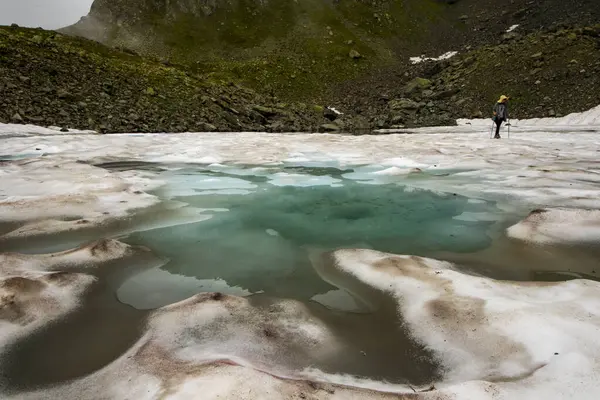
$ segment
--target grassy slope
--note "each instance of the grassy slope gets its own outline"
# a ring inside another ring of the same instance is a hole
[[[275,99],[262,95],[233,83],[197,74],[182,66],[168,66],[150,59],[112,49],[93,41],[35,29],[0,27],[0,122],[12,121],[16,112],[26,122],[81,128],[104,129],[112,132],[135,131],[167,131],[206,130],[209,123],[219,130],[270,129],[266,126],[278,119],[290,129],[306,129],[317,120],[313,106],[277,104]],[[258,106],[274,107],[266,119],[253,109]]]
[[[322,97],[335,84],[366,73],[375,66],[396,63],[395,45],[417,49],[419,42],[425,39],[430,28],[441,21],[448,6],[433,0],[351,1],[332,2],[320,0],[291,1],[287,0],[272,0],[263,3],[252,0],[239,0],[220,4],[210,16],[170,10],[172,15],[165,19],[166,10],[159,7],[145,12],[143,19],[119,27],[112,23],[106,41],[133,48],[145,54],[160,54],[178,62],[193,64],[199,71],[241,80],[255,88],[273,92],[292,100],[302,100]],[[66,31],[81,34],[85,32],[84,23]],[[348,56],[351,50],[359,51],[362,57],[357,60]],[[131,10],[119,9],[125,15],[132,14]]]

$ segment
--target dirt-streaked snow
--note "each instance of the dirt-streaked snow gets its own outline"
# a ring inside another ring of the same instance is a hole
[[[277,399],[281,398],[356,399],[595,399],[600,396],[600,283],[581,279],[559,283],[509,282],[465,274],[448,262],[412,256],[393,255],[369,250],[343,249],[313,260],[318,273],[366,304],[392,306],[392,317],[433,354],[441,370],[432,388],[388,383],[321,370],[318,363],[348,355],[337,334],[304,303],[280,298],[265,309],[246,298],[205,293],[148,313],[143,333],[127,351],[101,369],[80,378],[35,391],[0,393],[6,399],[218,399]],[[497,201],[500,208],[541,209],[507,230],[507,235],[530,243],[598,245],[598,211],[600,207],[600,137],[599,106],[589,112],[551,120],[514,121],[510,140],[489,140],[486,121],[459,121],[459,127],[416,129],[412,135],[359,136],[319,134],[215,133],[100,135],[87,132],[61,133],[51,129],[0,125],[1,156],[0,171],[0,245],[66,232],[109,235],[124,232],[119,223],[144,212],[154,215],[152,226],[211,218],[201,210],[190,209],[177,200],[165,203],[149,192],[165,185],[153,171],[105,169],[99,163],[127,161],[173,164],[202,164],[224,169],[244,166],[243,174],[258,171],[275,185],[313,186],[338,184],[339,178],[267,171],[268,167],[282,165],[351,168],[344,176],[370,185],[400,181],[404,186],[465,195],[475,202],[481,198]],[[104,278],[97,272],[118,260],[149,254],[148,249],[129,246],[114,240],[104,240],[66,252],[32,255],[0,253],[0,345],[5,346],[81,306],[89,287]],[[255,186],[231,176],[220,181],[198,182],[213,190],[255,190]],[[190,293],[206,283],[216,288],[228,286],[225,281],[185,281]],[[334,292],[320,299],[325,303],[343,300]],[[193,189],[183,181],[173,196]],[[161,275],[147,275],[148,283]]]

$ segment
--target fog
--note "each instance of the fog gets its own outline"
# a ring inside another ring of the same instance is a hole
[[[80,18],[88,13],[93,0],[0,0],[0,25],[9,25],[13,23],[28,27],[41,27],[47,29],[57,29],[77,22]]]

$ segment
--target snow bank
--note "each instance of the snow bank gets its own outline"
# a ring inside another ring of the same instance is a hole
[[[334,252],[325,268],[332,274],[352,275],[369,286],[390,294],[396,299],[399,314],[414,336],[428,347],[433,349],[445,368],[439,394],[454,395],[458,398],[505,399],[538,399],[547,395],[555,399],[570,398],[577,392],[577,398],[594,399],[600,390],[597,374],[600,370],[600,344],[595,340],[600,331],[600,282],[580,280],[557,283],[524,283],[500,281],[460,273],[449,263],[412,256],[397,256],[370,250],[345,249]]]
[[[561,399],[596,399],[599,392],[600,348],[597,338],[600,333],[600,283],[582,280],[557,283],[526,283],[499,281],[459,273],[451,263],[412,256],[397,256],[370,250],[344,249],[325,256],[320,268],[340,284],[362,285],[393,301],[397,310],[397,317],[415,339],[431,350],[440,364],[441,378],[418,387],[326,372],[318,365],[349,356],[347,345],[315,311],[296,301],[279,300],[262,307],[248,299],[214,293],[200,294],[149,313],[146,325],[146,333],[116,361],[85,377],[27,393],[3,394],[6,399],[34,399],[71,398],[75,392],[80,400],[99,398],[116,399],[126,398],[188,400],[202,395],[202,399],[234,398],[251,399],[309,398],[318,399],[407,399],[424,400],[445,398],[464,399],[513,399],[536,400],[542,397]]]
[[[577,127],[591,127],[600,130],[600,105],[587,111],[579,113],[573,113],[562,117],[550,118],[537,118],[521,120],[517,119],[510,119],[513,128],[537,127],[541,129],[548,128],[554,128],[559,127],[565,129],[571,129]],[[489,119],[457,119],[458,126],[472,125],[473,126],[491,126],[491,115]]]
[[[507,235],[514,238],[529,242],[540,244],[600,244],[600,210],[568,209],[539,209],[530,213],[528,217],[507,229]]]
[[[79,248],[59,253],[49,254],[28,255],[15,253],[0,253],[0,335],[0,356],[6,346],[16,339],[23,337],[80,307],[82,298],[97,278],[87,273],[91,270],[97,270],[112,262],[142,255],[147,256],[149,252],[147,249],[137,248],[112,240],[101,240]]]
[[[3,185],[0,191],[0,221],[10,221],[35,220],[42,217],[51,218],[59,217],[72,219],[84,216],[88,218],[101,218],[106,215],[125,216],[129,210],[147,207],[158,202],[158,198],[146,194],[141,191],[157,187],[160,183],[147,178],[141,174],[123,173],[113,173],[86,164],[49,158],[35,158],[37,159],[15,162],[3,166],[1,173]]]
[[[44,127],[28,124],[0,124],[0,138],[6,136],[35,135],[54,135],[77,134],[95,134],[98,133],[92,130],[85,130],[69,129],[68,132],[61,132],[61,127]]]

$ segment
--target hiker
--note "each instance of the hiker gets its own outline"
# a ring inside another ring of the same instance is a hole
[[[499,139],[501,138],[499,134],[500,128],[503,122],[508,119],[508,103],[509,97],[502,95],[494,106],[493,111],[493,120],[496,124],[496,132],[494,138]]]

